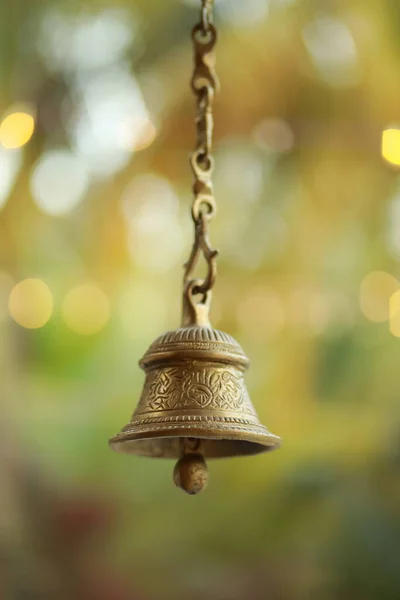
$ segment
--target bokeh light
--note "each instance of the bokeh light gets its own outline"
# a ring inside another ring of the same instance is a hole
[[[91,284],[82,284],[71,289],[66,295],[62,305],[62,312],[64,320],[70,329],[76,333],[82,335],[91,335],[97,333],[103,329],[110,317],[110,309],[108,297],[99,287]]]
[[[179,219],[179,201],[175,191],[168,180],[154,173],[147,173],[134,178],[125,189],[122,195],[122,212],[126,220],[128,232],[128,250],[133,262],[143,269],[149,269],[155,272],[161,273],[178,264],[181,259],[183,251],[183,243],[182,230]]]
[[[168,81],[164,81],[157,70],[147,69],[138,74],[138,79],[145,103],[148,109],[150,115],[154,118],[159,116],[171,101],[171,90],[168,85]]]
[[[360,307],[362,312],[367,319],[373,322],[385,322],[389,320],[390,314],[390,299],[395,292],[399,289],[400,285],[396,278],[390,274],[383,271],[375,271],[368,274],[363,280],[360,287]]]
[[[35,122],[32,115],[24,112],[13,112],[4,118],[0,125],[0,142],[3,147],[7,149],[16,149],[25,145],[31,138],[34,132]]]
[[[400,166],[400,129],[391,128],[389,129],[385,129],[382,133],[382,155],[385,160],[394,165]]]
[[[121,135],[120,139],[121,147],[134,151],[139,151],[148,148],[155,140],[157,132],[155,126],[149,119],[139,118],[133,118],[133,117],[121,126]]]
[[[79,76],[76,91],[78,102],[76,114],[69,124],[69,129],[72,147],[77,155],[83,162],[92,175],[102,179],[116,173],[128,164],[133,148],[144,132],[138,129],[128,128],[133,115],[135,122],[147,123],[149,119],[148,111],[143,99],[140,87],[137,80],[125,64],[119,64],[110,68]]]
[[[391,295],[390,300],[390,332],[396,337],[400,337],[400,290]]]
[[[268,173],[269,164],[262,161],[257,153],[250,147],[245,144],[241,146],[238,144],[233,145],[229,139],[218,153],[215,171],[215,184],[225,191],[222,200],[223,201],[225,197],[231,206],[232,202],[236,208],[243,207],[260,199],[265,171]]]
[[[176,222],[179,208],[179,202],[176,193],[168,180],[154,173],[148,173],[135,177],[125,189],[121,198],[123,214],[130,226],[137,231],[148,232],[162,232],[165,228],[173,226]]]
[[[360,76],[360,69],[356,45],[349,27],[344,21],[328,16],[319,16],[304,27],[303,32],[303,39],[308,53],[320,79],[333,87],[349,87],[358,83]]]
[[[270,4],[270,0],[247,0],[245,3],[240,0],[222,0],[218,3],[218,7],[222,19],[226,20],[230,25],[238,28],[249,27],[253,27],[266,19],[269,13]]]
[[[288,151],[292,149],[294,145],[294,132],[288,123],[282,119],[276,118],[271,119],[265,119],[256,125],[253,131],[253,138],[255,142],[259,147],[272,153],[274,152],[278,153]]]
[[[40,279],[29,278],[22,281],[15,285],[10,294],[9,299],[9,310],[11,315],[16,322],[23,327],[29,329],[37,329],[43,327],[50,319],[53,309],[53,298],[50,290],[46,284]]]
[[[136,32],[135,22],[130,17],[129,13],[121,8],[115,8],[114,6],[94,14],[82,11],[80,15],[70,15],[51,4],[49,10],[45,13],[38,42],[39,50],[51,70],[62,70],[66,68],[70,71],[77,70],[86,72],[92,69],[97,69],[111,65],[124,57]]]
[[[16,179],[21,167],[22,161],[21,150],[16,150],[10,151],[0,146],[0,208],[5,205],[7,201]]]
[[[67,150],[60,150],[45,152],[36,164],[33,171],[31,179],[31,192],[34,199],[39,208],[45,213],[54,216],[64,215],[72,210],[84,197],[89,185],[90,179],[84,164],[75,156]]]
[[[78,14],[69,14],[58,7],[51,6],[44,14],[37,46],[50,72],[57,72],[68,79],[74,99],[74,112],[65,115],[64,122],[69,143],[74,152],[93,176],[103,179],[117,172],[127,165],[133,150],[149,145],[154,137],[154,129],[148,126],[149,116],[139,85],[129,63],[129,57],[134,50],[141,51],[141,34],[132,12],[120,7],[106,7],[98,11],[83,11]],[[141,123],[141,127],[130,127],[129,122],[133,115],[134,120]]]

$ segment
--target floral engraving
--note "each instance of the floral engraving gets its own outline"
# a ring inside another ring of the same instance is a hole
[[[242,412],[254,414],[254,410],[252,406],[245,387],[243,375],[240,371],[232,368],[219,368],[193,365],[184,369],[172,368],[156,369],[148,373],[140,401],[135,414],[143,414],[147,412],[205,408]]]

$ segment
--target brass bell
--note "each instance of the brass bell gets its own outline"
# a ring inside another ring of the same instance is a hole
[[[212,105],[217,86],[213,49],[218,35],[211,19],[212,0],[202,0],[201,20],[192,31],[195,55],[195,68],[191,85],[197,99],[197,148],[190,158],[194,176],[192,214],[195,227],[195,240],[189,260],[185,267],[182,326],[159,337],[150,347],[139,364],[146,374],[145,384],[137,407],[129,423],[109,442],[112,449],[118,452],[150,457],[178,459],[174,472],[174,483],[190,494],[198,494],[207,484],[207,468],[204,459],[257,454],[278,448],[281,440],[261,425],[249,398],[244,381],[244,374],[250,363],[240,346],[230,335],[212,328],[208,317],[212,291],[216,277],[216,259],[218,252],[212,248],[208,236],[208,224],[216,212],[212,181],[213,161],[211,154],[213,124]],[[205,279],[194,279],[195,266],[202,254],[208,267]],[[194,301],[200,295],[201,301]]]
[[[260,423],[245,386],[244,373],[249,365],[249,361],[239,344],[228,334],[212,328],[208,319],[209,302],[196,304],[191,296],[185,296],[184,301],[184,315],[182,328],[162,334],[151,346],[139,363],[146,374],[145,384],[137,407],[129,424],[110,440],[110,447],[118,452],[158,458],[172,458],[179,459],[174,475],[175,483],[192,495],[202,490],[207,481],[207,470],[203,459],[250,455],[272,450],[280,446],[280,438],[272,434]]]

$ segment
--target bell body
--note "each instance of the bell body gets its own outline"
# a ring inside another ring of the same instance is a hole
[[[249,362],[241,347],[232,337],[205,324],[194,323],[164,334],[153,343],[139,364],[146,374],[145,384],[138,404],[129,424],[110,440],[111,449],[119,452],[159,458],[179,458],[189,452],[197,453],[205,458],[214,458],[255,454],[278,448],[281,439],[270,433],[260,422],[248,395],[244,380],[244,372],[249,367]]]

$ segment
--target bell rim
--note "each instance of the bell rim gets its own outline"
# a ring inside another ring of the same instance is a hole
[[[198,424],[192,424],[189,429],[187,424],[168,425],[141,431],[133,424],[130,428],[126,428],[109,440],[109,447],[117,453],[128,454],[152,458],[178,458],[178,455],[170,456],[144,453],[140,451],[140,443],[153,440],[168,439],[174,440],[188,437],[211,442],[242,442],[247,445],[242,447],[245,451],[232,454],[215,456],[207,455],[207,459],[214,459],[238,456],[254,455],[276,450],[281,446],[281,438],[273,434],[260,424],[243,426],[232,429],[227,422],[226,427],[218,429],[208,426],[206,431]],[[138,442],[137,446],[133,446],[133,451],[127,449],[127,443],[131,449],[134,442]]]

